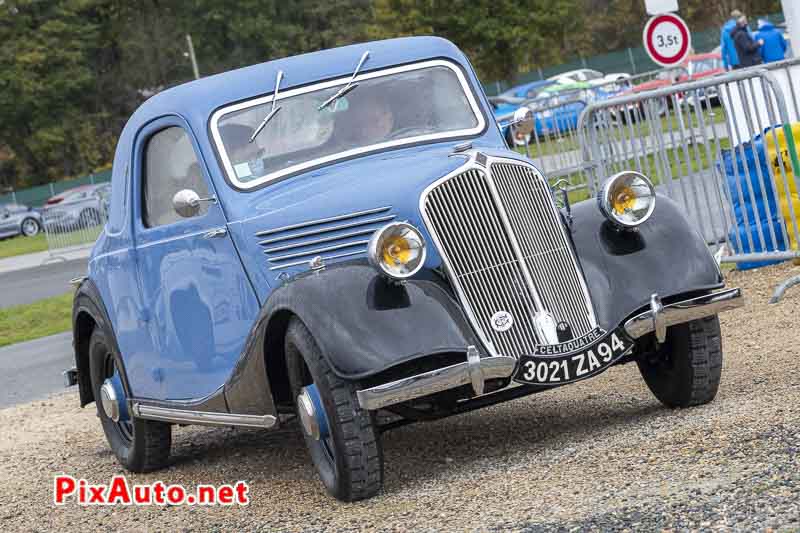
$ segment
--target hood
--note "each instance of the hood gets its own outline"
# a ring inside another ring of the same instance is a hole
[[[764,22],[764,23],[759,25],[759,31],[770,31],[775,29],[774,25],[772,23],[768,22]]]
[[[723,29],[726,33],[731,31],[735,28],[737,23],[735,19],[730,19],[723,25]]]
[[[363,257],[372,232],[391,221],[406,221],[419,228],[430,243],[430,238],[421,219],[419,200],[424,190],[432,183],[463,165],[467,160],[466,155],[454,153],[455,142],[395,150],[343,162],[300,175],[250,193],[241,193],[239,205],[234,206],[241,216],[229,212],[230,231],[260,297],[287,277],[292,277],[309,269],[308,261],[316,255],[327,257],[326,264]],[[426,264],[430,269],[439,265],[440,257],[430,248]],[[474,143],[475,148],[488,153],[498,153],[490,147]],[[505,156],[518,157],[517,153],[504,151]]]

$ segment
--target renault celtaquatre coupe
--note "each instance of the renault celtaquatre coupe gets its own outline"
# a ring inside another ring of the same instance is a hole
[[[81,405],[95,402],[107,439],[122,466],[138,473],[167,465],[173,423],[271,428],[296,420],[324,486],[336,498],[351,501],[379,492],[383,477],[382,432],[403,423],[441,418],[596,376],[613,365],[636,362],[647,385],[662,403],[674,407],[703,404],[714,399],[720,380],[722,354],[718,313],[742,305],[741,290],[728,288],[705,243],[670,200],[656,195],[648,178],[632,171],[616,174],[597,186],[597,199],[568,205],[528,159],[509,149],[468,59],[451,43],[441,38],[417,37],[367,43],[277,60],[190,82],[151,97],[133,114],[120,136],[114,161],[109,219],[91,254],[88,275],[78,281],[73,312],[76,366],[66,377],[79,384]],[[523,136],[533,128],[529,109],[516,116],[510,127]]]

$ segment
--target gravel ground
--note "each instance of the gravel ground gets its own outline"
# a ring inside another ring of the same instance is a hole
[[[441,421],[404,427],[385,435],[386,484],[383,494],[366,502],[344,505],[326,496],[317,481],[300,436],[292,427],[272,432],[219,428],[179,428],[174,435],[172,467],[158,473],[128,476],[131,484],[157,481],[186,484],[250,482],[251,505],[244,507],[81,507],[73,503],[58,508],[52,505],[53,474],[62,472],[103,484],[120,470],[105,441],[92,408],[78,409],[74,392],[0,411],[0,530],[95,529],[167,531],[208,530],[312,531],[317,530],[624,530],[800,530],[800,376],[798,372],[800,289],[792,289],[782,303],[771,307],[766,302],[777,281],[800,273],[800,267],[782,265],[751,272],[729,274],[729,284],[744,287],[748,298],[747,306],[722,317],[725,358],[723,380],[718,397],[711,405],[683,410],[665,410],[649,393],[633,364],[613,368],[599,377],[575,385]]]

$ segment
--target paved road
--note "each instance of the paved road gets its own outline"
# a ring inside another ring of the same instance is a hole
[[[74,365],[72,349],[72,335],[70,331],[52,336],[0,348],[0,408],[45,397],[52,392],[64,391],[62,371]]]
[[[63,294],[72,290],[68,280],[86,274],[87,259],[83,258],[68,261],[56,262],[22,270],[0,273],[0,309],[16,305],[28,304],[46,298]]]

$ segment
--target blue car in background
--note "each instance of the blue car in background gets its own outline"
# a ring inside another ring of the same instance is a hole
[[[555,81],[545,80],[539,80],[517,86],[489,99],[496,117],[512,114],[517,109],[525,102],[535,98],[538,93],[544,88],[555,84]]]

